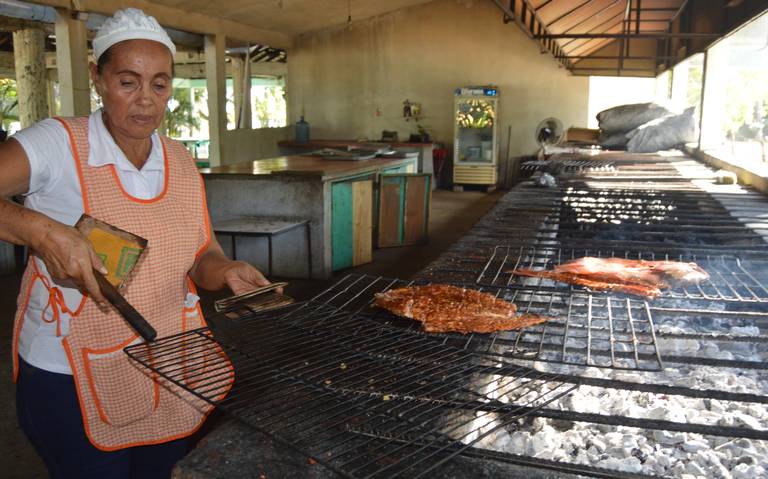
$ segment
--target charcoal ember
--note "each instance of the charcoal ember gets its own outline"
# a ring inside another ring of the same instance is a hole
[[[597,452],[601,454],[606,451],[606,444],[600,438],[596,437],[590,440],[591,446],[594,447]]]
[[[685,465],[685,469],[686,473],[696,477],[707,477],[707,474],[703,466],[694,461],[690,461]]]
[[[666,445],[675,445],[684,443],[687,439],[685,433],[675,432],[671,432],[660,430],[655,430],[653,434],[655,440],[661,444]]]
[[[510,435],[504,449],[514,454],[518,454],[520,455],[525,454],[528,449],[531,438],[531,434],[527,432],[517,431]]]
[[[573,429],[575,424],[573,421],[567,420],[555,419],[550,420],[550,425],[557,430],[563,432]]]
[[[736,465],[745,465],[749,466],[756,465],[757,461],[756,460],[753,456],[746,455],[736,459],[735,462]]]
[[[562,440],[562,436],[552,427],[547,425],[534,435],[529,445],[528,453],[534,457],[548,459],[552,459],[555,454],[555,451],[561,448]]]
[[[631,455],[639,460],[641,464],[645,464],[648,458],[648,455],[639,448],[633,448],[631,451]]]
[[[621,458],[610,457],[597,464],[599,467],[603,467],[609,469],[619,470],[629,472],[638,473],[642,471],[643,467],[639,460],[635,457]]]
[[[705,441],[693,440],[689,440],[682,444],[683,449],[688,452],[697,452],[701,450],[709,448],[709,444]]]
[[[740,464],[733,468],[731,472],[733,479],[752,479],[760,477],[765,477],[767,471],[762,466],[756,465],[752,465]]]

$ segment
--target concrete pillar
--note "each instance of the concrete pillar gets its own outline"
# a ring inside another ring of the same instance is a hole
[[[61,116],[82,116],[90,114],[90,89],[88,65],[87,32],[85,20],[73,18],[69,10],[57,9],[55,25],[56,45],[56,55],[60,93]]]
[[[251,119],[251,107],[250,62],[243,57],[231,57],[232,72],[234,92],[234,105],[236,120],[236,128],[250,129],[252,124]]]
[[[46,82],[47,90],[47,97],[49,112],[48,112],[50,117],[57,116],[59,113],[56,107],[56,101],[55,88],[54,81],[49,77]]]
[[[250,57],[246,56],[244,60],[244,78],[243,103],[243,108],[241,112],[241,120],[240,125],[241,128],[250,129],[252,128],[251,95],[251,64]]]
[[[241,124],[243,101],[243,84],[244,68],[245,62],[243,58],[238,56],[229,56],[230,60],[233,84],[234,102],[235,129],[241,128]]]
[[[32,28],[26,28],[13,31],[13,40],[19,116],[21,127],[26,128],[43,119],[48,117],[48,110],[46,72],[44,55],[45,35],[43,30]]]
[[[210,166],[220,166],[222,160],[221,156],[223,136],[226,132],[226,121],[225,96],[226,90],[224,64],[225,54],[225,37],[222,33],[215,35],[205,35],[204,44],[204,49],[208,98],[209,143],[209,158]]]

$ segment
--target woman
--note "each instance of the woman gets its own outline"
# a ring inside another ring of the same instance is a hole
[[[31,253],[19,296],[14,338],[14,374],[17,381],[17,412],[21,426],[55,478],[137,478],[168,477],[173,464],[186,452],[184,439],[200,427],[207,413],[159,386],[130,363],[121,348],[139,340],[114,309],[106,305],[92,270],[107,272],[86,238],[72,226],[83,212],[148,239],[148,247],[123,292],[127,298],[163,336],[203,325],[193,284],[213,291],[227,286],[237,294],[269,283],[253,266],[226,258],[210,229],[202,181],[187,150],[182,145],[156,134],[171,94],[174,45],[155,19],[136,9],[126,9],[106,21],[93,41],[96,64],[89,65],[93,82],[104,106],[86,118],[48,119],[19,133],[0,147],[0,191],[4,198],[20,194],[26,195],[24,207],[0,200],[0,239],[30,247]]]

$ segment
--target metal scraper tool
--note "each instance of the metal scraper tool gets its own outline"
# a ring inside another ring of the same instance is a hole
[[[134,307],[124,298],[113,284],[102,274],[94,269],[94,273],[102,293],[105,297],[117,310],[129,324],[146,342],[153,342],[157,335],[156,331]]]

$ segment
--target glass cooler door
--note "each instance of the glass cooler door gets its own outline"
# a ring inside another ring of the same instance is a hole
[[[484,98],[458,98],[456,102],[456,121],[458,161],[460,163],[470,163],[493,164],[493,129],[496,118],[495,102]]]

